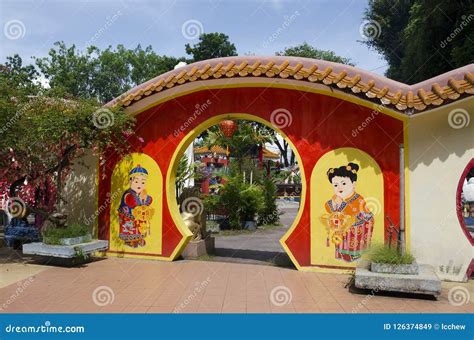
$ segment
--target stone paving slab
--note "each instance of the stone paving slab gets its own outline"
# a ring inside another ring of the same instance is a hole
[[[112,258],[104,258],[78,268],[67,268],[51,267],[33,275],[26,285],[26,280],[22,280],[0,289],[0,313],[62,313],[66,312],[83,313],[229,313],[393,313],[474,313],[474,286],[472,281],[465,283],[443,283],[442,293],[437,300],[372,295],[368,293],[354,294],[344,287],[350,275],[305,272],[268,266],[200,261],[187,261],[167,262]],[[457,298],[454,304],[447,299],[453,290],[469,296],[464,300]],[[18,287],[24,288],[20,293]]]

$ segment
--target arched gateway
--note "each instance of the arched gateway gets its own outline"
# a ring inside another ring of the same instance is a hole
[[[411,86],[400,83],[345,65],[302,58],[280,57],[230,57],[199,62],[169,72],[136,87],[108,104],[124,106],[130,114],[136,117],[136,133],[139,138],[131,140],[132,148],[130,155],[119,157],[111,150],[104,155],[105,162],[99,167],[99,205],[108,202],[99,214],[99,238],[110,240],[109,255],[175,260],[180,255],[191,235],[181,220],[175,198],[174,179],[177,161],[189,142],[205,129],[225,118],[242,118],[259,121],[273,127],[289,141],[296,152],[302,173],[302,208],[281,243],[298,269],[349,269],[355,267],[361,251],[371,242],[387,240],[389,233],[388,215],[396,226],[400,221],[400,192],[405,192],[406,240],[408,248],[413,244],[410,197],[410,119],[424,111],[435,110],[454,100],[462,99],[473,92],[472,65],[433,80]],[[126,211],[122,211],[122,194],[131,185],[147,187],[146,194],[139,197],[156,211],[146,240],[121,233],[118,223],[126,225]],[[343,245],[325,227],[342,210],[346,216],[359,217],[365,227],[353,231]],[[335,170],[357,175],[341,205],[334,207],[329,203],[335,189],[329,180]],[[400,191],[400,145],[404,145],[405,181],[405,187]]]

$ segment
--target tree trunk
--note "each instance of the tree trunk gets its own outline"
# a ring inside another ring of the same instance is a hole
[[[284,165],[285,167],[289,166],[288,158],[287,153],[288,148],[288,144],[285,140],[284,142],[283,140],[284,146],[282,146],[279,140],[275,137],[274,140],[274,142],[277,146],[283,159]]]
[[[295,154],[293,150],[291,150],[290,163],[291,166],[295,164]]]

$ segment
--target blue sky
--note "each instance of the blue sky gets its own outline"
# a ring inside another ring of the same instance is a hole
[[[118,1],[104,0],[75,1],[70,0],[1,0],[0,12],[3,30],[1,37],[0,62],[4,61],[6,56],[18,53],[29,63],[31,56],[43,57],[55,41],[63,40],[68,44],[76,44],[81,50],[91,43],[102,48],[123,44],[130,49],[138,44],[143,46],[152,45],[156,53],[177,56],[185,56],[184,44],[197,42],[193,28],[205,32],[224,32],[237,47],[239,54],[271,55],[287,46],[293,46],[306,41],[317,48],[333,50],[338,54],[352,59],[357,67],[381,74],[386,70],[386,62],[375,52],[359,42],[364,39],[360,32],[363,13],[368,1],[346,0],[319,1],[301,0],[243,0],[177,0],[161,1],[127,0]],[[183,33],[183,26],[190,30]]]

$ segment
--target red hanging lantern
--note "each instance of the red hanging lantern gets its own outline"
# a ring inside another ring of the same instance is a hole
[[[231,138],[237,129],[238,127],[237,123],[235,121],[228,119],[221,121],[219,125],[221,131],[227,138]]]

